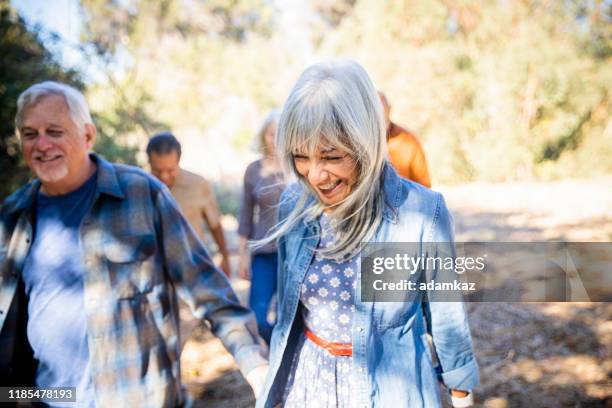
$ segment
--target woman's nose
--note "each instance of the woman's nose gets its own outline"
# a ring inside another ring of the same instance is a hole
[[[324,167],[322,161],[312,161],[309,171],[309,177],[313,183],[317,183],[316,184],[330,180],[329,179],[329,173]]]

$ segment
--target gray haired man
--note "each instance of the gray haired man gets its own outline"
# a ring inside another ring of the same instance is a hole
[[[0,383],[44,387],[76,387],[78,406],[134,406],[145,407],[180,406],[186,401],[180,382],[178,295],[188,303],[196,316],[206,320],[234,357],[256,392],[263,380],[267,366],[252,314],[240,305],[225,276],[215,267],[201,243],[188,225],[166,187],[155,178],[134,167],[113,164],[90,152],[97,135],[84,96],[74,88],[55,82],[44,82],[32,86],[19,96],[16,125],[25,160],[37,178],[8,197],[0,209]]]

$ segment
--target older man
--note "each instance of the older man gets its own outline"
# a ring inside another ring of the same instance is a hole
[[[153,177],[134,167],[112,164],[89,152],[97,136],[84,95],[69,86],[54,82],[44,82],[32,86],[19,97],[16,124],[26,162],[38,178],[7,198],[0,210],[0,384],[33,385],[40,387],[76,387],[78,406],[118,406],[161,407],[183,405],[185,398],[180,382],[177,294],[187,301],[196,316],[206,320],[234,357],[256,392],[263,380],[266,365],[252,314],[240,306],[225,276],[216,268],[166,188]]]

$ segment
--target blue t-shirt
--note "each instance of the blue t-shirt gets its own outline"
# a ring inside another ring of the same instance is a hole
[[[78,189],[65,195],[57,196],[46,196],[39,192],[37,196],[36,213],[36,224],[33,241],[23,269],[23,278],[29,299],[28,310],[27,336],[38,362],[36,381],[37,387],[76,387],[77,406],[94,406],[93,389],[90,372],[86,317],[84,311],[84,294],[82,252],[79,235],[79,227],[92,202],[96,189],[96,172]]]

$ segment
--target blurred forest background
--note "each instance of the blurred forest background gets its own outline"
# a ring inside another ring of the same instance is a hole
[[[33,82],[54,78],[70,82],[86,91],[100,134],[96,150],[111,160],[144,165],[143,148],[151,133],[171,128],[186,147],[183,165],[225,185],[239,184],[242,171],[251,157],[251,140],[268,109],[282,105],[294,81],[306,66],[322,58],[343,57],[355,58],[367,68],[378,87],[386,92],[392,106],[392,119],[414,131],[423,142],[429,161],[434,185],[476,181],[547,180],[571,177],[584,178],[612,172],[612,101],[609,88],[612,81],[612,1],[600,0],[498,0],[492,1],[438,0],[313,0],[309,1],[233,0],[158,0],[84,0],[77,2],[81,23],[79,40],[71,43],[48,27],[27,24],[8,0],[0,0],[0,133],[1,199],[27,179],[12,126],[17,95]],[[48,48],[59,44],[81,54],[82,68],[67,67]],[[238,203],[221,199],[224,211],[235,213]]]
[[[95,150],[110,160],[146,166],[144,147],[152,133],[170,129],[183,143],[182,166],[212,180],[224,214],[237,214],[243,170],[255,156],[252,140],[268,110],[282,105],[298,75],[312,62],[333,57],[350,57],[362,63],[392,104],[391,119],[415,132],[425,147],[434,186],[444,194],[455,219],[458,241],[553,241],[612,242],[612,7],[612,0],[161,0],[0,0],[0,201],[30,177],[21,157],[13,126],[17,95],[33,83],[47,79],[64,80],[82,89],[88,97],[99,133]],[[471,303],[468,308],[482,383],[475,393],[477,406],[492,408],[537,407],[612,407],[612,303],[576,302],[561,303]],[[188,342],[181,358],[182,378],[195,400],[195,407],[253,407],[254,398],[229,353],[203,326]],[[223,217],[230,252],[238,248],[234,219]],[[232,281],[243,301],[249,288],[246,281]],[[46,24],[37,24],[37,6],[46,13]],[[76,36],[65,36],[66,26],[76,25]]]

